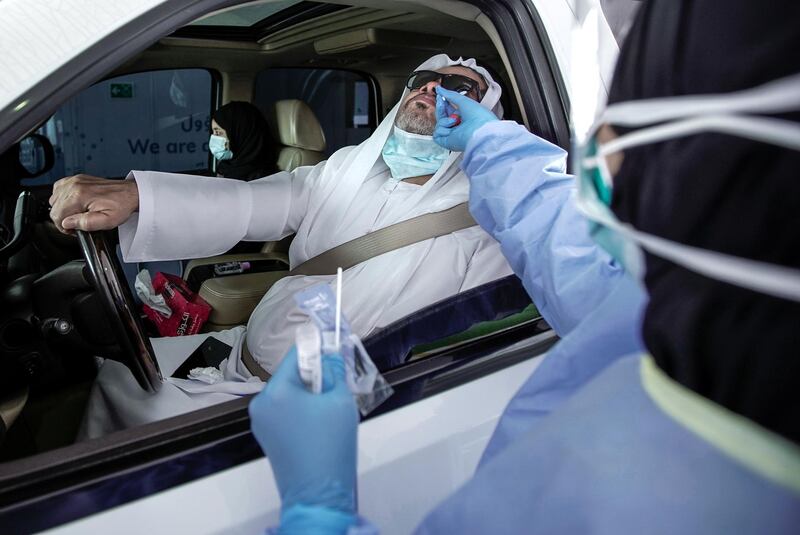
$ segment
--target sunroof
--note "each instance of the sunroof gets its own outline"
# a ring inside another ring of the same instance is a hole
[[[313,18],[345,9],[349,6],[338,4],[328,4],[317,2],[298,0],[270,1],[252,2],[209,15],[175,31],[171,36],[186,38],[217,39],[240,41],[257,42],[269,34]]]
[[[304,0],[284,0],[282,1],[274,1],[253,3],[231,9],[210,15],[191,23],[190,26],[240,27],[244,28],[252,26],[278,12],[302,2]]]

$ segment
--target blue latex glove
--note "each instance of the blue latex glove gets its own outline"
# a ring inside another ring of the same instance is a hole
[[[345,379],[345,365],[340,355],[326,355],[322,357],[323,391],[319,394],[313,394],[307,389],[299,376],[296,350],[293,346],[262,392],[251,401],[249,408],[252,431],[272,465],[282,502],[282,522],[279,532],[308,531],[307,527],[314,524],[316,533],[344,533],[349,525],[357,524],[355,495],[357,425],[359,420],[356,404]]]
[[[437,124],[432,137],[436,143],[450,150],[463,152],[475,131],[486,123],[500,120],[492,112],[477,102],[456,92],[445,89],[440,86],[436,86],[436,110]]]

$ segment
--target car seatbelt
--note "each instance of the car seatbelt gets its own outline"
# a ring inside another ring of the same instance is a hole
[[[448,234],[477,225],[468,210],[468,206],[466,202],[442,211],[421,215],[372,232],[344,243],[320,254],[304,262],[289,272],[290,275],[334,275],[339,266],[344,270],[382,254],[416,243]]]
[[[308,260],[289,272],[289,275],[334,275],[338,267],[347,269],[365,261],[391,251],[416,243],[448,234],[477,225],[468,210],[468,206],[466,202],[442,211],[421,215],[383,228],[346,242]],[[251,374],[266,382],[271,375],[260,366],[249,351],[245,340],[242,346],[242,362]]]
[[[265,382],[268,381],[271,376],[255,359],[250,352],[247,346],[246,336],[242,342],[241,351],[241,356],[242,362],[247,370],[254,376]]]

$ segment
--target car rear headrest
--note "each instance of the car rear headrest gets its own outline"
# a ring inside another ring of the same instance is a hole
[[[275,106],[275,121],[280,143],[285,146],[320,152],[324,151],[326,147],[325,135],[319,122],[311,108],[303,101],[295,99],[276,101]]]

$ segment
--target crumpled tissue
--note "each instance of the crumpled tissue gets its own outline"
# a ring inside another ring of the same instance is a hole
[[[162,295],[156,293],[153,287],[151,276],[147,270],[143,269],[137,274],[134,286],[137,294],[141,301],[157,312],[168,318],[172,316],[172,311]]]
[[[201,368],[199,367],[191,369],[188,378],[202,382],[211,385],[221,382],[225,379],[222,372],[220,369],[213,367],[209,367]]]

